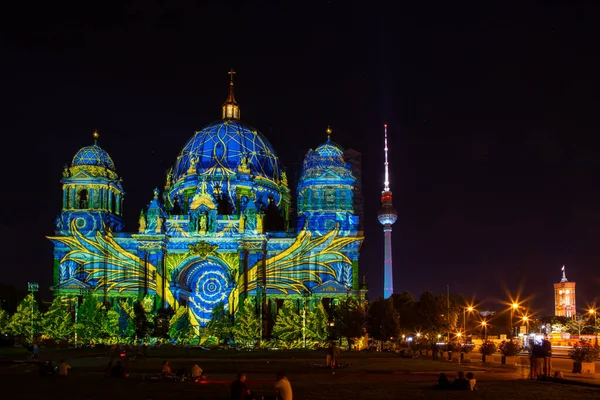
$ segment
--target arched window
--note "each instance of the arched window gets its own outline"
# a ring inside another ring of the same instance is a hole
[[[78,205],[80,209],[84,209],[88,208],[88,191],[85,189],[81,189],[78,193],[77,201],[78,199]]]

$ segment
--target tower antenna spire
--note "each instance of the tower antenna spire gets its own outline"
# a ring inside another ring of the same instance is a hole
[[[389,185],[389,176],[388,165],[389,167],[388,158],[388,150],[387,129],[387,124],[384,124],[384,145],[385,163],[384,161],[385,170],[384,191],[387,191],[386,192],[390,190]]]

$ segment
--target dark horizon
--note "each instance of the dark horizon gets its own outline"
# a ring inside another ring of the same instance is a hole
[[[124,182],[126,231],[135,231],[140,209],[150,202],[154,187],[163,189],[165,172],[193,132],[220,117],[220,108],[227,95],[228,69],[236,69],[236,97],[241,109],[241,121],[260,130],[273,146],[287,171],[326,139],[325,130],[330,124],[334,142],[362,153],[365,208],[365,241],[362,248],[360,277],[366,273],[371,300],[383,293],[383,231],[376,218],[383,186],[383,123],[389,124],[390,178],[398,220],[393,227],[394,290],[418,295],[424,290],[445,294],[448,283],[452,292],[484,300],[508,301],[505,289],[515,296],[522,285],[522,297],[531,297],[532,309],[543,315],[553,313],[553,283],[560,281],[562,265],[566,265],[568,280],[577,282],[578,309],[598,299],[600,255],[596,243],[600,233],[600,169],[597,112],[600,57],[595,49],[597,7],[550,4],[535,6],[482,5],[468,8],[373,3],[369,8],[335,0],[279,6],[266,2],[200,6],[190,3],[165,8],[157,2],[130,2],[118,6],[41,4],[33,12],[12,4],[2,41],[3,112],[5,191],[2,197],[2,239],[5,255],[4,274],[0,280],[26,289],[27,281],[38,281],[46,298],[52,275],[52,245],[44,237],[52,234],[54,218],[61,210],[61,169],[81,147],[91,144],[93,129],[100,131],[99,144],[111,155]]]

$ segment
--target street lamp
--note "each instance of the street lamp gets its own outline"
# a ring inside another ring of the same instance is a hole
[[[594,304],[594,306],[589,309],[588,311],[590,315],[590,317],[593,316],[594,318],[595,335],[596,333],[597,335],[597,313]]]
[[[31,343],[33,346],[34,340],[34,308],[35,302],[34,295],[39,289],[39,284],[36,282],[28,282],[28,290],[31,294]]]
[[[510,338],[512,339],[513,335],[514,337],[513,324],[513,316],[515,311],[518,310],[519,306],[519,304],[515,302],[514,301],[511,305],[510,324]]]
[[[473,312],[475,307],[469,306],[465,308],[463,308],[463,331],[467,332],[466,331],[466,313],[468,310],[469,314]]]
[[[484,336],[484,340],[487,341],[487,323],[484,319],[482,322],[481,320],[481,325],[484,329],[485,334]]]
[[[528,323],[529,319],[527,315],[523,315],[525,316],[522,316],[522,321],[525,326],[526,326],[526,330],[525,334],[529,333],[528,332]]]

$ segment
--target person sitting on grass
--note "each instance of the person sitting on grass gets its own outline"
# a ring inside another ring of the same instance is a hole
[[[277,380],[275,384],[275,392],[278,399],[283,400],[293,400],[293,396],[291,384],[286,377],[284,372],[277,372]]]
[[[440,373],[435,388],[445,390],[450,388],[451,386],[446,374],[442,373]]]
[[[251,393],[246,383],[246,373],[238,373],[238,379],[232,382],[231,389],[231,395],[230,400],[246,400],[250,399]]]
[[[196,362],[192,367],[191,370],[191,376],[193,380],[199,380],[203,379],[203,374],[202,376],[203,371]]]
[[[59,365],[58,368],[58,372],[59,376],[66,377],[68,376],[70,371],[71,367],[68,363],[65,362],[65,360],[61,360]]]
[[[465,377],[464,373],[463,371],[459,371],[457,376],[454,380],[452,385],[454,389],[461,390],[465,390],[469,389],[469,383]]]
[[[466,376],[466,377],[468,381],[470,390],[472,391],[476,390],[476,378],[475,380],[474,375],[472,372],[468,372]]]
[[[111,359],[108,364],[104,372],[104,377],[111,377],[113,368],[113,362]]]
[[[175,375],[172,371],[168,360],[164,360],[161,372],[161,376],[164,378],[173,378]]]
[[[118,361],[117,363],[111,370],[110,376],[116,378],[125,378],[129,375],[127,375],[121,361]]]

